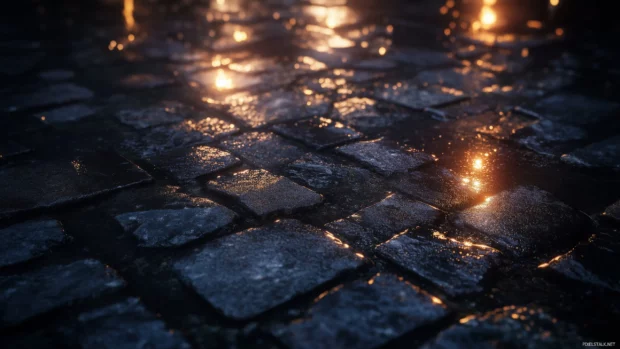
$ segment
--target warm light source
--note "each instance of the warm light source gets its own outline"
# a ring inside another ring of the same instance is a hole
[[[233,33],[233,39],[237,42],[242,42],[247,40],[248,38],[248,36],[246,32],[237,30]]]
[[[226,74],[223,69],[219,69],[216,76],[215,83],[216,88],[219,90],[231,89],[233,87],[231,78],[229,78]]]
[[[481,159],[477,158],[479,159],[475,159],[473,163],[473,168],[477,170],[479,170],[483,168],[483,163],[482,159]]]
[[[557,6],[559,4],[559,0],[550,0],[550,5],[553,6]]]
[[[127,30],[128,29],[129,30],[133,29],[135,25],[134,12],[134,0],[124,0],[123,14]]]
[[[480,21],[482,25],[483,28],[486,29],[490,28],[493,24],[495,24],[497,20],[497,16],[494,10],[487,6],[484,6],[481,11],[480,16]]]

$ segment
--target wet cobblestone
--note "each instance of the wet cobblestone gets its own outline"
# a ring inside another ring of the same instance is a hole
[[[583,342],[617,342],[614,323],[620,323],[620,237],[620,100],[616,18],[592,19],[609,11],[602,1],[580,5],[578,1],[522,2],[501,1],[221,0],[97,0],[59,4],[44,0],[12,3],[5,8],[0,39],[0,347],[15,348],[410,348],[580,348]]]

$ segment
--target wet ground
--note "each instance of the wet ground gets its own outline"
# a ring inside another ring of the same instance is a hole
[[[102,0],[61,6],[47,1],[24,2],[0,24],[0,286],[0,331],[2,348],[363,348],[392,347],[457,348],[581,348],[583,342],[616,342],[620,311],[620,175],[619,55],[614,46],[618,32],[587,10],[564,0],[507,6],[506,2],[291,0],[249,1]]]

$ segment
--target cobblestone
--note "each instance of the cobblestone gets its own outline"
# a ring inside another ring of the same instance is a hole
[[[403,150],[392,148],[387,144],[380,141],[365,141],[339,147],[338,151],[355,159],[365,165],[373,169],[384,176],[389,176],[395,173],[407,172],[409,170],[414,169],[423,165],[433,162],[434,158],[430,155],[422,152]]]
[[[245,159],[256,166],[269,169],[283,165],[296,160],[304,154],[303,150],[279,136],[270,132],[250,132],[234,137],[227,141],[223,142],[221,146],[225,149]]]
[[[0,240],[2,244],[0,248],[0,267],[14,264],[24,262],[43,254],[47,252],[52,248],[67,242],[68,238],[65,234],[59,222],[52,220],[46,221],[36,221],[17,224],[0,230]]]
[[[253,317],[291,299],[296,295],[307,292],[332,279],[342,272],[353,270],[362,264],[362,260],[352,252],[335,243],[322,231],[293,220],[283,220],[267,226],[248,230],[218,240],[209,244],[198,252],[175,262],[174,267],[183,280],[197,291],[202,297],[227,316],[240,319]]]
[[[92,91],[84,87],[76,85],[72,83],[64,83],[62,84],[52,85],[27,94],[17,95],[11,97],[3,103],[8,106],[3,109],[10,112],[25,110],[37,107],[42,107],[66,103],[91,99],[94,95]]]
[[[554,198],[548,193],[534,187],[519,187],[512,190],[502,192],[486,199],[484,203],[478,205],[460,212],[455,218],[457,223],[471,227],[490,238],[493,243],[505,251],[519,255],[540,253],[553,247],[565,245],[569,246],[577,241],[583,229],[587,229],[589,222],[586,216]]]
[[[237,199],[246,207],[255,214],[259,216],[263,216],[277,212],[290,212],[294,210],[311,207],[322,202],[322,196],[283,177],[274,175],[264,170],[245,170],[231,175],[219,177],[218,179],[209,182],[209,189],[219,192],[225,195],[231,196]]]
[[[562,155],[562,160],[570,164],[588,167],[597,167],[620,168],[620,137],[614,137],[600,142],[589,145],[584,148],[578,149],[568,154]]]
[[[410,230],[406,233],[398,236],[378,246],[377,250],[380,255],[407,270],[417,274],[437,285],[451,295],[457,295],[482,291],[481,283],[484,277],[497,262],[498,251],[487,246],[466,241],[460,241],[447,237],[439,231],[421,233],[416,230]]]
[[[362,135],[358,132],[351,128],[346,126],[339,122],[328,118],[319,117],[315,117],[308,120],[296,122],[290,125],[284,124],[274,126],[274,131],[283,135],[301,142],[315,149],[319,150],[341,144],[350,141],[359,139]]]
[[[150,160],[156,167],[164,169],[173,174],[176,179],[183,180],[187,180],[221,171],[239,164],[240,160],[229,153],[212,147],[204,146],[197,146],[187,149],[182,149],[170,151]]]
[[[434,297],[407,282],[401,281],[394,275],[377,275],[367,281],[358,281],[352,284],[334,289],[320,297],[308,312],[307,316],[297,320],[287,326],[278,327],[273,330],[274,334],[292,348],[313,348],[317,346],[333,348],[373,348],[378,347],[399,336],[440,319],[448,313],[446,307]]]
[[[68,343],[76,345],[82,348],[159,348],[163,349],[182,348],[190,348],[190,346],[180,334],[166,329],[165,324],[154,315],[144,308],[137,298],[128,298],[127,300],[97,309],[79,314],[75,320],[60,327],[59,331],[66,339]]]
[[[3,309],[1,324],[4,326],[16,324],[59,307],[81,300],[102,295],[106,293],[123,287],[126,283],[112,270],[107,268],[97,260],[87,259],[64,265],[49,266],[39,270],[18,276],[1,277],[0,282],[2,291],[0,295],[0,303]]]

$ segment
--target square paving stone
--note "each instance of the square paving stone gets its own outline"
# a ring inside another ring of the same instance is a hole
[[[609,267],[617,263],[620,252],[620,233],[616,230],[598,230],[587,242],[581,243],[567,253],[553,258],[549,262],[541,264],[538,268],[551,270],[567,278],[599,287],[608,289],[616,292],[620,292],[620,269],[613,267]]]
[[[517,255],[526,255],[545,252],[555,248],[574,245],[582,233],[587,230],[591,223],[587,216],[559,201],[550,194],[535,187],[527,186],[521,186],[514,189],[505,191],[486,199],[484,203],[465,210],[456,215],[455,220],[457,224],[473,228],[487,237],[502,250]]]
[[[520,129],[510,138],[518,143],[540,154],[552,156],[558,156],[563,154],[567,151],[574,149],[576,144],[583,142],[587,137],[587,132],[578,127],[545,120],[542,120],[529,126]]]
[[[74,122],[93,115],[97,112],[97,109],[89,106],[85,104],[74,104],[53,109],[39,113],[35,117],[39,119],[45,123],[52,124],[60,124],[70,122]]]
[[[197,293],[226,316],[237,319],[246,319],[258,315],[299,295],[312,290],[346,272],[358,268],[362,263],[362,259],[350,250],[336,243],[327,236],[325,232],[294,220],[283,220],[260,228],[252,228],[239,233],[221,238],[205,245],[203,249],[174,263],[174,268],[183,282],[195,289]]]
[[[16,224],[0,230],[0,267],[20,263],[29,260],[45,253],[54,247],[67,242],[68,238],[65,234],[59,222],[54,220],[49,220],[45,221],[34,221]]]
[[[462,179],[447,169],[433,166],[419,171],[415,171],[397,176],[394,180],[394,185],[398,190],[414,197],[419,200],[444,210],[451,211],[455,209],[462,208],[472,203],[480,196],[472,187],[465,184]]]
[[[59,332],[64,336],[69,344],[82,348],[107,348],[111,349],[132,348],[173,349],[179,348],[190,349],[189,345],[180,333],[168,330],[165,323],[146,309],[137,298],[129,298],[124,301],[79,314],[76,319],[67,324],[60,326]]]
[[[6,99],[0,101],[3,106],[2,109],[6,111],[19,111],[37,107],[42,107],[79,101],[91,99],[94,95],[92,91],[84,87],[76,85],[72,83],[62,83],[44,87],[34,92],[10,96]]]
[[[208,205],[203,202],[202,207],[191,207],[180,209],[165,209],[125,213],[114,217],[122,225],[125,231],[134,235],[139,241],[139,247],[169,247],[182,245],[211,234],[231,224],[236,217],[234,212],[224,207],[214,203]]]
[[[435,161],[432,155],[417,151],[396,149],[391,147],[386,143],[380,140],[374,140],[354,143],[337,148],[338,152],[351,157],[381,174],[385,176],[389,176],[395,173],[403,173],[421,166]]]
[[[276,134],[269,132],[250,132],[232,138],[221,143],[221,147],[246,160],[257,167],[269,169],[273,169],[299,159],[306,152]]]
[[[542,118],[561,123],[579,126],[584,126],[599,123],[618,115],[620,111],[620,104],[597,99],[575,94],[557,94],[545,98],[537,103],[533,108]]]
[[[597,143],[592,144],[580,149],[578,149],[568,154],[563,155],[561,159],[567,163],[579,166],[588,167],[613,168],[616,169],[620,168],[620,135]]]
[[[90,153],[78,153],[71,158],[50,160],[41,160],[8,167],[0,169],[0,180],[3,184],[0,188],[0,217],[12,215],[19,212],[41,209],[74,202],[149,181],[151,177],[137,166],[115,153],[111,152],[94,152]]]
[[[368,280],[357,281],[351,284],[334,289],[314,303],[305,317],[298,319],[286,326],[277,326],[271,332],[289,347],[294,349],[335,348],[376,348],[404,334],[443,318],[448,312],[445,306],[436,298],[393,275],[383,273]]]
[[[0,277],[0,308],[4,309],[0,316],[0,326],[17,324],[33,317],[80,300],[99,296],[125,286],[125,282],[117,276],[115,272],[98,261],[91,259],[85,259],[65,265],[59,265],[49,266],[36,271],[24,273],[14,276]]]
[[[378,246],[377,251],[380,255],[403,268],[420,276],[430,281],[441,288],[452,296],[483,291],[481,283],[486,274],[497,262],[498,251],[488,246],[449,238],[437,231],[426,230],[411,230],[405,234],[400,235]]]
[[[284,136],[292,138],[318,150],[338,145],[349,141],[358,139],[363,135],[338,121],[323,117],[315,117],[310,119],[293,123],[276,125],[273,127],[274,131]]]
[[[139,130],[142,129],[164,125],[177,123],[190,116],[192,112],[190,107],[175,101],[163,101],[151,106],[142,108],[128,108],[120,110],[115,114],[120,122]]]
[[[388,127],[398,122],[407,119],[413,115],[402,107],[364,97],[353,97],[341,101],[335,102],[334,107],[331,114],[333,119],[337,119],[348,125],[361,130],[370,130]]]
[[[415,79],[419,84],[421,86],[443,86],[455,89],[469,93],[478,93],[483,90],[483,88],[491,86],[497,83],[497,79],[493,73],[483,71],[468,67],[463,68],[451,68],[447,69],[423,71],[418,74]]]
[[[434,339],[422,347],[424,349],[465,348],[571,348],[581,344],[583,340],[578,334],[575,327],[560,321],[537,307],[528,307],[506,306],[481,315],[471,315],[460,319],[459,324],[454,325],[443,331]]]
[[[215,180],[209,181],[208,188],[222,194],[236,198],[246,207],[255,214],[259,216],[263,216],[277,212],[291,212],[295,210],[315,206],[322,202],[322,196],[309,189],[299,185],[284,177],[276,176],[265,170],[247,170],[230,175],[220,176]]]
[[[376,98],[401,105],[418,110],[422,110],[426,108],[437,107],[453,103],[464,100],[468,98],[463,91],[458,90],[446,87],[436,87],[420,88],[414,80],[405,81],[391,84],[386,83],[376,86],[375,91]]]
[[[607,207],[604,212],[603,215],[614,219],[618,221],[620,221],[620,200]]]
[[[163,154],[155,158],[149,160],[152,164],[173,174],[176,179],[183,180],[188,180],[221,171],[239,164],[241,161],[229,153],[212,147],[202,145],[190,148],[174,150]]]
[[[279,90],[258,95],[254,95],[242,93],[229,97],[228,112],[236,119],[248,126],[253,128],[265,125],[303,119],[312,116],[321,116],[326,114],[330,105],[330,101],[323,96],[318,94],[306,95],[301,90],[289,91],[285,91]]]
[[[212,142],[216,139],[238,132],[238,128],[234,125],[223,120],[213,117],[208,117],[198,120],[188,119],[176,124],[158,126],[148,130],[139,142],[127,142],[125,146],[138,153],[142,157],[147,158],[174,149]]]
[[[395,235],[409,228],[430,224],[436,221],[441,215],[440,211],[426,204],[416,201],[410,200],[399,194],[392,194],[383,200],[371,206],[367,207],[348,217],[325,225],[328,230],[345,239],[355,245],[366,249],[378,243],[381,243],[391,238]]]

